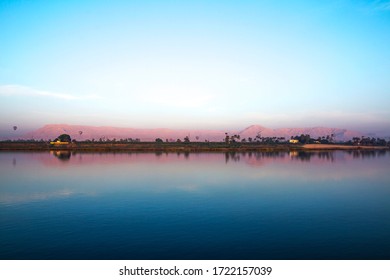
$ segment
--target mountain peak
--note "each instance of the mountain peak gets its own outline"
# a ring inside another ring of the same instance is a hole
[[[263,126],[255,124],[256,125],[252,125],[247,127],[241,131],[240,130],[240,134],[242,133],[249,132],[253,133],[254,132],[259,132],[264,130],[268,130],[270,129]]]

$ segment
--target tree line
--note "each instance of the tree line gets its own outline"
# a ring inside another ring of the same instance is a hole
[[[241,138],[240,134],[229,135],[226,131],[225,138],[218,143],[224,143],[229,145],[248,144],[252,143],[256,144],[285,144],[291,142],[296,142],[300,144],[335,144],[335,135],[333,134],[314,138],[307,134],[291,136],[289,140],[284,137],[262,137],[259,132],[255,137]],[[120,144],[139,143],[142,141],[138,138],[123,138],[119,139],[113,138],[111,139],[107,137],[103,136],[98,139],[93,138],[85,140],[80,140],[72,139],[69,134],[62,134],[53,140],[55,142],[57,141],[73,143],[111,143]],[[361,137],[354,137],[350,140],[344,142],[338,141],[337,144],[371,146],[390,146],[390,141],[386,141],[385,139],[376,137],[367,137],[363,136]],[[191,143],[190,136],[186,136],[182,139],[166,139],[156,138],[154,142],[159,144],[166,143]],[[29,143],[45,143],[46,141],[42,139],[39,140],[31,139],[26,140],[21,139],[17,140],[4,140],[0,142]],[[194,143],[199,143],[199,137],[196,135]],[[48,142],[52,141],[50,138]],[[207,139],[205,142],[209,142]],[[289,141],[291,140],[297,140],[295,141]]]

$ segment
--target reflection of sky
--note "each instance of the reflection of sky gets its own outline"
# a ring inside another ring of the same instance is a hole
[[[74,154],[70,156],[46,153],[0,152],[0,259],[175,259],[356,259],[389,259],[390,245],[389,239],[390,227],[389,219],[390,178],[388,170],[390,154],[365,154],[364,159],[342,151],[331,154],[310,154],[260,153],[244,154],[182,154],[124,154],[92,153]]]
[[[390,159],[389,152],[379,157],[376,153],[370,157],[354,157],[350,153],[339,151],[326,156],[315,154],[308,160],[301,160],[293,154],[240,154],[230,155],[228,161],[226,154],[191,154],[187,157],[182,154],[164,154],[157,156],[153,153],[145,154],[95,154],[89,153],[72,155],[66,162],[48,153],[0,153],[1,176],[0,203],[11,203],[69,197],[73,195],[100,195],[117,192],[140,192],[152,194],[174,192],[195,192],[207,196],[223,191],[231,191],[269,189],[276,191],[283,191],[294,189],[304,189],[313,190],[342,187],[342,190],[370,185],[383,186],[389,185],[390,177],[388,169]]]

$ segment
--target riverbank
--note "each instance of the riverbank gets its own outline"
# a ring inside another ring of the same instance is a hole
[[[390,148],[390,147],[386,146],[353,146],[349,145],[331,144],[306,144],[301,146],[303,149],[312,150],[360,150],[358,149],[367,150],[389,150]]]
[[[304,144],[306,145],[284,143],[280,144],[242,143],[236,143],[228,144],[219,142],[197,143],[159,143],[149,142],[127,143],[72,143],[68,145],[51,145],[45,142],[0,142],[0,151],[39,151],[62,150],[74,151],[97,152],[173,152],[244,152],[257,151],[261,152],[284,151],[291,151],[298,150],[302,151],[323,150],[389,150],[389,146],[355,146],[335,144]]]

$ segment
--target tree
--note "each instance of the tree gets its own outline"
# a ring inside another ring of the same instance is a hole
[[[189,136],[185,136],[187,137],[184,137],[184,143],[189,143],[190,141]]]
[[[230,140],[229,141],[230,138],[227,132],[225,132],[225,143],[228,144]]]
[[[356,145],[360,145],[360,138],[358,137],[353,137],[352,141],[353,139],[353,144]]]
[[[71,142],[71,138],[70,135],[66,134],[61,134],[61,135],[57,137],[57,141],[58,140],[62,142]]]
[[[235,141],[240,139],[240,135],[234,134],[236,135],[230,136],[230,142],[233,142],[234,143],[238,141]]]
[[[155,141],[157,143],[163,143],[163,140],[160,138],[156,138]]]

